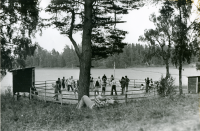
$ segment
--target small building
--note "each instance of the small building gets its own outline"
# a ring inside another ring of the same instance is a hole
[[[200,91],[200,76],[189,76],[188,79],[188,93],[199,93]]]
[[[26,68],[13,70],[9,71],[12,72],[13,80],[13,96],[15,93],[24,92],[28,92],[28,93],[30,92],[30,88],[33,86],[35,86],[35,67],[29,67],[31,68]]]

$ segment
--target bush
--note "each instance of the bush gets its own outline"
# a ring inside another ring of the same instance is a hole
[[[160,96],[165,97],[166,96],[170,96],[170,97],[174,95],[175,94],[176,94],[175,88],[174,84],[175,78],[173,78],[170,74],[169,77],[167,79],[162,76],[161,77],[160,81],[158,82],[157,91],[159,95]]]

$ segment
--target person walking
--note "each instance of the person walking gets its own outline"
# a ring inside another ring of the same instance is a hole
[[[125,75],[125,80],[126,84],[125,82],[126,92],[128,92],[128,88],[129,82],[130,81],[128,77],[126,76]]]
[[[111,82],[111,88],[112,86],[111,91],[111,95],[113,95],[113,89],[115,91],[115,95],[117,95],[116,86],[116,82],[114,78],[113,78]]]

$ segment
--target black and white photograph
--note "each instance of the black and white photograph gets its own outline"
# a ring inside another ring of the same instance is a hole
[[[0,65],[1,77],[0,82],[1,108],[0,121],[1,131],[200,131],[200,0],[0,0],[0,13],[1,67]]]

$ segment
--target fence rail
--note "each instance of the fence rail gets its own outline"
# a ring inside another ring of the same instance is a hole
[[[67,101],[63,101],[63,100],[74,101],[77,103],[78,103],[78,99],[77,97],[78,93],[76,92],[67,92],[67,90],[61,90],[61,92],[60,93],[56,93],[55,94],[54,89],[52,86],[53,83],[55,82],[55,80],[48,80],[41,83],[39,83],[43,81],[37,81],[36,80],[35,89],[36,87],[37,91],[33,91],[32,91],[30,87],[30,99],[33,97],[39,96],[43,100],[46,102],[46,101],[50,101],[58,103],[61,103],[61,105]],[[138,99],[148,98],[158,96],[156,86],[147,93],[146,94],[145,90],[136,89],[135,87],[136,83],[140,83],[136,81],[138,80],[136,79],[130,79],[130,83],[135,83],[133,84],[129,84],[129,90],[123,93],[125,94],[121,95],[109,95],[107,94],[103,96],[111,97],[115,100],[121,101],[122,100],[126,102],[129,100]],[[96,97],[96,93],[94,96],[94,91],[90,91],[90,98],[92,101]],[[58,95],[58,101],[54,100],[51,99]],[[47,81],[54,81],[52,83],[48,82]],[[117,90],[117,92],[121,92],[123,91]],[[116,88],[121,86],[117,85]],[[111,92],[111,90],[109,91],[104,91],[107,92]],[[37,95],[35,95],[36,92],[39,94]],[[48,88],[51,87],[52,87],[52,88]],[[65,93],[66,92],[68,93]]]
[[[45,81],[36,81],[35,83],[35,87],[37,91],[33,91],[32,91],[30,87],[30,99],[33,97],[39,96],[43,100],[46,102],[47,101],[52,101],[57,103],[61,103],[61,105],[63,104],[64,100],[72,101],[76,101],[74,102],[78,103],[77,93],[75,92],[68,92],[65,90],[61,90],[61,93],[56,93],[55,94],[54,89],[52,86],[53,83],[55,83],[56,80],[47,80]],[[137,84],[140,83],[144,83],[144,81],[136,79],[130,79],[129,86],[129,90],[122,95],[109,95],[107,94],[103,96],[109,97],[113,97],[114,100],[118,100],[119,101],[123,100],[123,101],[127,102],[128,100],[135,99],[147,98],[148,97],[144,95],[147,94],[143,91],[135,89],[130,89],[136,87]],[[96,94],[94,95],[91,94],[95,92],[94,91],[90,91],[90,97],[93,101],[96,96]],[[54,100],[51,99],[55,97],[55,95],[58,95],[58,101]],[[154,92],[153,95],[156,96],[155,89],[152,91]],[[121,86],[119,86],[119,82],[117,82],[117,84],[116,88]],[[123,91],[117,90],[117,92],[121,92]],[[38,94],[39,95],[34,94],[37,92]],[[148,93],[152,95],[152,92]],[[104,91],[107,92],[112,92],[110,91]],[[54,82],[50,82],[53,81],[55,81]],[[51,87],[53,88],[48,88]],[[68,93],[65,93],[66,92]]]

